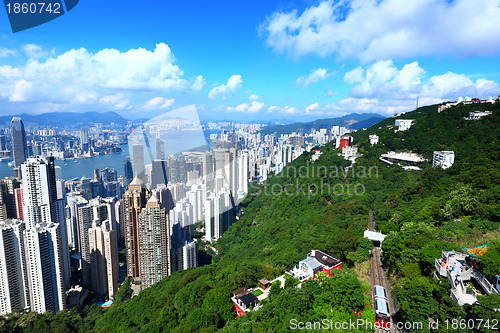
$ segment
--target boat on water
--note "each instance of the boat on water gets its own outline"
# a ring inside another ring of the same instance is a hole
[[[0,162],[9,162],[13,160],[11,157],[2,157],[4,158],[0,158]]]

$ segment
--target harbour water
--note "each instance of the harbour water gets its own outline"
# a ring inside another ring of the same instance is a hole
[[[113,168],[117,170],[118,175],[123,175],[124,171],[124,165],[125,159],[129,156],[128,145],[125,144],[120,147],[124,150],[120,153],[97,156],[91,158],[56,160],[56,165],[61,167],[63,179],[68,180],[75,178],[79,179],[83,176],[90,178],[93,178],[93,170],[96,168],[102,169],[107,168]],[[2,162],[0,165],[0,176],[1,178],[14,176],[13,167],[9,166],[7,162]]]
[[[119,153],[97,156],[90,158],[83,158],[60,160],[56,160],[56,165],[60,166],[62,171],[62,176],[64,180],[70,180],[75,178],[79,179],[83,177],[93,178],[93,170],[96,168],[102,169],[107,168],[112,169],[116,169],[119,176],[124,174],[124,162],[129,155],[129,144],[123,144],[121,147],[123,151]],[[186,131],[182,132],[175,132],[161,138],[165,144],[165,150],[166,156],[178,153],[181,151],[196,148],[203,144],[207,144],[204,138],[208,137],[211,134],[220,131],[206,131],[200,135],[193,132]],[[14,177],[13,167],[8,165],[8,162],[0,162],[0,178],[9,177]],[[144,153],[146,162],[151,163],[148,158],[151,153],[146,147]],[[154,157],[154,142],[150,146]]]

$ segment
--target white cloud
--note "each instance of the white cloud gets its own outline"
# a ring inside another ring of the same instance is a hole
[[[125,52],[121,52],[115,49],[105,49],[92,53],[83,48],[70,50],[58,56],[50,56],[42,61],[35,59],[28,60],[26,64],[17,67],[5,66],[0,66],[0,91],[4,92],[3,98],[13,102],[23,102],[46,103],[74,105],[82,103],[95,103],[106,106],[112,104],[114,108],[129,107],[124,101],[129,99],[132,94],[141,93],[145,91],[150,92],[178,91],[183,92],[198,91],[203,88],[205,82],[202,76],[197,76],[191,84],[189,80],[183,78],[184,72],[175,64],[175,58],[169,47],[163,43],[159,43],[152,52],[143,48],[132,49]],[[24,51],[28,53],[41,51],[36,45],[24,45]],[[123,95],[120,102],[111,102],[110,96],[118,96]]]
[[[378,61],[365,69],[360,67],[346,73],[344,77],[344,82],[355,85],[351,88],[348,96],[342,99],[337,103],[338,107],[351,110],[355,112],[376,112],[388,115],[411,110],[415,107],[417,97],[420,105],[434,104],[466,96],[485,98],[498,95],[499,86],[496,82],[481,78],[474,80],[463,74],[449,73],[433,76],[427,79],[425,77],[425,70],[416,62],[407,64],[400,70],[390,61]]]
[[[360,67],[346,73],[344,77],[345,82],[351,84],[358,84],[350,90],[350,95],[354,97],[387,97],[390,95],[395,97],[400,96],[403,92],[409,94],[413,93],[416,94],[421,90],[421,79],[425,73],[424,69],[420,68],[417,62],[413,62],[404,66],[402,70],[398,70],[391,60],[379,61],[373,64],[365,70]]]
[[[111,95],[106,95],[99,99],[99,101],[105,104],[109,104],[110,105],[116,110],[124,109],[128,107],[131,107],[129,99],[123,94],[121,93],[117,93],[119,94]]]
[[[23,50],[29,58],[38,58],[46,55],[47,53],[44,51],[43,50],[41,46],[34,44],[26,44],[22,46],[22,48]]]
[[[490,55],[500,52],[500,11],[497,0],[456,0],[451,2],[446,0],[417,0],[413,1],[387,0],[363,0],[339,1],[327,0],[306,9],[300,13],[296,10],[288,12],[275,12],[261,25],[259,30],[266,38],[266,43],[278,52],[285,52],[296,58],[313,53],[322,57],[335,54],[342,58],[356,58],[366,61],[381,59],[390,59],[432,55]]]
[[[4,58],[12,55],[16,55],[18,53],[14,50],[8,49],[9,48],[0,47],[0,58]]]
[[[163,109],[167,108],[173,104],[174,104],[175,100],[176,99],[169,99],[161,97],[156,97],[146,101],[146,102],[143,107],[146,110],[159,109]]]
[[[319,107],[319,103],[316,102],[316,103],[311,104],[310,106],[306,107],[306,114],[311,114],[311,112]]]
[[[224,99],[229,95],[235,92],[239,89],[240,89],[242,84],[242,80],[241,75],[232,75],[228,80],[227,84],[223,84],[214,88],[209,92],[208,97],[211,99],[215,99],[217,95],[222,95],[223,99]]]
[[[260,111],[263,107],[264,106],[264,102],[262,102],[252,101],[251,105],[246,104],[248,103],[243,103],[235,107],[227,107],[227,111],[230,112],[234,111],[235,112],[241,112],[256,113]]]
[[[301,85],[303,90],[304,89],[310,84],[315,83],[319,81],[324,80],[328,77],[333,75],[333,73],[327,73],[327,69],[323,68],[319,68],[315,70],[314,70],[309,74],[305,76],[301,77],[299,77],[296,81],[296,85]]]
[[[260,99],[260,98],[259,96],[255,94],[251,94],[249,97],[250,102],[251,101],[255,101]]]
[[[291,106],[280,107],[276,106],[272,106],[268,108],[268,112],[276,112],[290,115],[291,114],[295,114],[299,112],[299,109],[296,108]]]
[[[197,92],[198,91],[199,91],[205,87],[206,83],[202,75],[198,75],[200,76],[197,76],[192,86],[192,89]]]

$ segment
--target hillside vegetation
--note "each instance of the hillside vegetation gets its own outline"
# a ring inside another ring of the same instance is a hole
[[[13,315],[0,321],[0,331],[33,332],[214,332],[280,332],[289,330],[291,319],[314,321],[325,319],[344,321],[361,317],[373,320],[369,290],[361,284],[354,271],[348,268],[338,272],[330,279],[318,279],[304,283],[301,290],[288,283],[283,290],[275,287],[263,308],[243,318],[235,318],[234,307],[230,299],[232,291],[243,286],[255,286],[260,278],[273,278],[302,260],[311,249],[320,249],[343,261],[346,268],[366,262],[371,244],[361,237],[368,224],[368,211],[373,210],[377,226],[388,235],[383,244],[383,262],[391,277],[401,320],[426,322],[431,318],[435,320],[499,318],[500,299],[497,295],[480,297],[480,305],[460,307],[450,299],[448,283],[437,284],[432,277],[433,261],[444,250],[459,250],[462,245],[478,245],[489,239],[490,249],[483,260],[490,273],[498,273],[500,259],[500,172],[500,104],[459,105],[437,114],[437,106],[424,107],[400,116],[417,120],[408,131],[394,133],[394,117],[354,134],[354,141],[362,155],[351,168],[344,169],[351,164],[341,158],[331,144],[321,147],[323,154],[317,162],[311,162],[311,153],[306,153],[287,166],[281,174],[270,178],[263,186],[252,184],[249,196],[242,202],[240,218],[215,245],[219,252],[209,265],[174,274],[129,300],[116,302],[110,309],[104,310],[96,306],[86,308],[82,314],[71,311],[50,315],[44,314]],[[416,152],[431,160],[433,150],[455,150],[455,164],[447,170],[432,168],[430,162],[424,163],[422,171],[406,171],[395,165],[390,167],[378,160],[379,155],[391,150]],[[477,121],[465,121],[468,112],[484,108],[492,110],[494,114]],[[380,143],[372,147],[368,142],[368,134],[380,135]]]

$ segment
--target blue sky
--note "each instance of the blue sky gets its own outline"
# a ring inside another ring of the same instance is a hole
[[[0,115],[60,111],[115,111],[130,119],[151,117],[191,104],[195,104],[202,120],[306,120],[340,116],[353,112],[373,112],[388,115],[413,109],[418,95],[420,106],[467,96],[485,98],[500,95],[500,0],[415,0],[409,4],[398,0],[360,1],[192,1],[150,1],[146,2],[109,0],[100,2],[83,0],[70,12],[41,26],[12,34],[5,10],[0,10]]]

